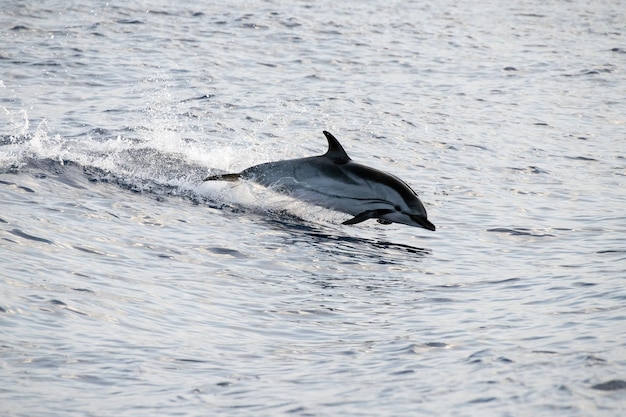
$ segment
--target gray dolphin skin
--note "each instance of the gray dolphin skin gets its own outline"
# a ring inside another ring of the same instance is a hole
[[[353,162],[336,138],[328,132],[324,131],[328,144],[328,150],[324,155],[265,163],[253,166],[238,173],[214,175],[206,177],[203,181],[228,181],[249,180],[276,191],[306,202],[329,209],[349,214],[355,217],[343,222],[344,225],[351,225],[375,218],[382,224],[398,223],[423,228],[434,231],[436,227],[427,218],[426,210],[415,192],[402,180],[390,174]]]

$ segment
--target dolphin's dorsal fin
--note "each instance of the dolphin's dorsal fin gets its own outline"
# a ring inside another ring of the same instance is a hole
[[[337,139],[330,133],[326,131],[322,131],[327,138],[329,147],[327,152],[323,155],[330,159],[337,164],[345,164],[351,160]]]

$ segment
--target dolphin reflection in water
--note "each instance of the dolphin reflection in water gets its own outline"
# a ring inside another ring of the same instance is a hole
[[[249,180],[276,191],[318,206],[352,215],[351,219],[344,221],[344,225],[351,225],[375,218],[382,224],[398,223],[423,228],[434,231],[436,227],[427,218],[427,212],[415,192],[403,181],[395,176],[370,167],[353,162],[339,142],[331,133],[324,131],[328,144],[328,150],[324,155],[265,163],[253,166],[238,173],[211,175],[203,181],[228,181]]]

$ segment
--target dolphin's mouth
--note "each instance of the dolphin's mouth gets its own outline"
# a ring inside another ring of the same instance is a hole
[[[410,215],[410,218],[420,225],[422,227],[428,230],[434,231],[436,230],[436,226],[429,221],[426,217],[419,215]]]

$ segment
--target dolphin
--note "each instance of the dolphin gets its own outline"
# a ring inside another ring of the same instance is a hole
[[[427,213],[416,193],[403,181],[395,176],[376,169],[353,162],[337,139],[329,132],[323,131],[328,143],[328,149],[325,154],[317,156],[263,163],[246,169],[238,173],[217,174],[206,177],[203,181],[230,181],[249,180],[276,191],[318,206],[352,215],[351,219],[344,221],[343,225],[351,225],[375,218],[382,224],[398,223],[423,228],[434,231],[436,226],[427,219]]]

